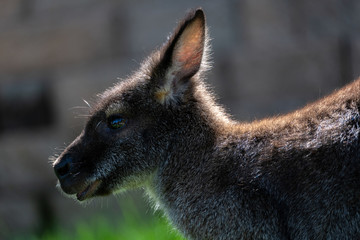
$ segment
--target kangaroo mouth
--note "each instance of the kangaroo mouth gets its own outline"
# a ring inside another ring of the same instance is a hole
[[[76,194],[77,199],[80,201],[82,201],[91,197],[94,196],[95,193],[99,188],[102,181],[100,180],[95,180],[95,181],[89,184],[82,190]]]

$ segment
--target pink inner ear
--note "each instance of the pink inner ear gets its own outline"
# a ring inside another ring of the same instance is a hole
[[[195,68],[199,68],[201,62],[203,49],[204,39],[203,24],[201,21],[197,20],[185,29],[179,41],[178,45],[175,50],[175,54],[174,57],[176,62],[180,63],[181,67],[183,71],[189,71]]]

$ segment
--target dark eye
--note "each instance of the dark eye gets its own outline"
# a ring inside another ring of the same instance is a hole
[[[125,126],[127,122],[127,120],[119,116],[115,115],[108,117],[108,127],[112,129],[119,129]]]

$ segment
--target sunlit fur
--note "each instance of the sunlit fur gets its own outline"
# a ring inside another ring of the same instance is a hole
[[[161,48],[150,55],[141,65],[139,70],[98,96],[98,102],[92,105],[90,116],[84,130],[58,157],[53,164],[62,189],[68,194],[76,197],[81,201],[95,197],[135,188],[144,188],[157,209],[161,209],[173,224],[189,239],[357,239],[360,235],[360,141],[359,137],[360,79],[331,95],[292,113],[249,123],[240,123],[231,119],[215,101],[214,96],[204,84],[204,74],[209,68],[208,56],[209,52],[207,28],[202,10],[198,9],[188,14]],[[108,127],[108,120],[114,113],[127,121],[123,128],[115,130]]]

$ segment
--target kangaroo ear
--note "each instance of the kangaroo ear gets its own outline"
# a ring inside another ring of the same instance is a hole
[[[161,103],[167,103],[173,101],[179,101],[190,85],[190,80],[200,69],[205,47],[205,39],[206,35],[205,31],[205,17],[203,12],[200,8],[195,11],[192,11],[179,25],[177,29],[163,48],[161,52],[161,59],[157,69],[161,71],[158,87],[155,93],[155,98]]]

